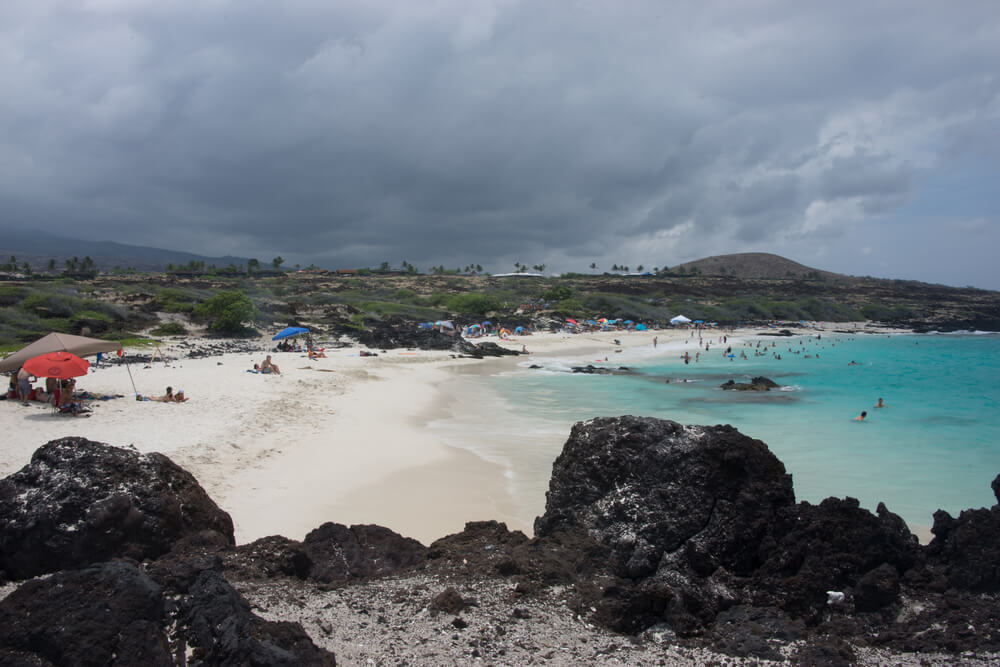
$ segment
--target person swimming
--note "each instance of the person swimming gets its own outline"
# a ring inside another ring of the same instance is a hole
[[[886,406],[883,401],[883,398],[879,397],[877,403],[874,407],[877,408],[887,407]]]
[[[862,411],[859,416],[858,416],[852,419],[855,421],[860,421],[858,422],[864,421],[867,415],[867,411]]]

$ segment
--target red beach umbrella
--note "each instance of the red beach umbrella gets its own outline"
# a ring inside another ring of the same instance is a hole
[[[24,363],[24,367],[28,372],[37,377],[65,378],[82,376],[88,372],[89,362],[73,354],[63,351],[58,351],[40,355],[30,359]]]
[[[566,318],[565,322],[575,325],[579,324],[578,323],[576,320],[568,318]]]

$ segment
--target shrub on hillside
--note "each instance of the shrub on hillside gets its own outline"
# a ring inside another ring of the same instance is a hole
[[[222,334],[234,335],[247,333],[249,329],[247,325],[252,322],[257,313],[257,309],[249,298],[238,290],[221,290],[213,296],[195,307],[194,314],[198,317],[208,321],[208,326],[211,331]]]

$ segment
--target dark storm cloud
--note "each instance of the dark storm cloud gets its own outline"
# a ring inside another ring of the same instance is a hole
[[[408,260],[419,265],[481,263],[499,272],[516,261],[546,263],[554,270],[581,270],[592,262],[662,265],[729,251],[774,251],[833,270],[930,278],[922,249],[899,243],[889,253],[863,236],[908,214],[913,225],[933,224],[907,208],[936,196],[927,187],[938,171],[998,161],[1000,22],[990,2],[949,6],[854,2],[808,5],[792,2],[704,3],[384,2],[201,3],[39,2],[6,4],[0,11],[0,198],[8,224],[40,225],[51,231],[216,254],[231,253],[337,267]],[[976,187],[979,198],[954,217],[978,221],[997,237],[997,195]]]

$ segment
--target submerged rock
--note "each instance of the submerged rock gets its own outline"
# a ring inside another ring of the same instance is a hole
[[[0,481],[0,568],[9,578],[19,579],[121,557],[139,560],[157,557],[169,551],[173,543],[185,536],[205,530],[219,532],[228,544],[235,543],[232,518],[215,504],[192,475],[160,453],[145,454],[76,437],[68,437],[50,442],[37,450],[27,466]]]
[[[762,376],[758,376],[751,379],[750,383],[738,383],[733,380],[730,380],[720,386],[721,389],[726,390],[749,391],[769,391],[773,388],[778,388],[781,386],[768,378]]]
[[[617,375],[633,374],[633,372],[629,367],[621,366],[616,368],[598,367],[589,364],[586,366],[580,366],[572,367],[571,373],[594,374]]]

